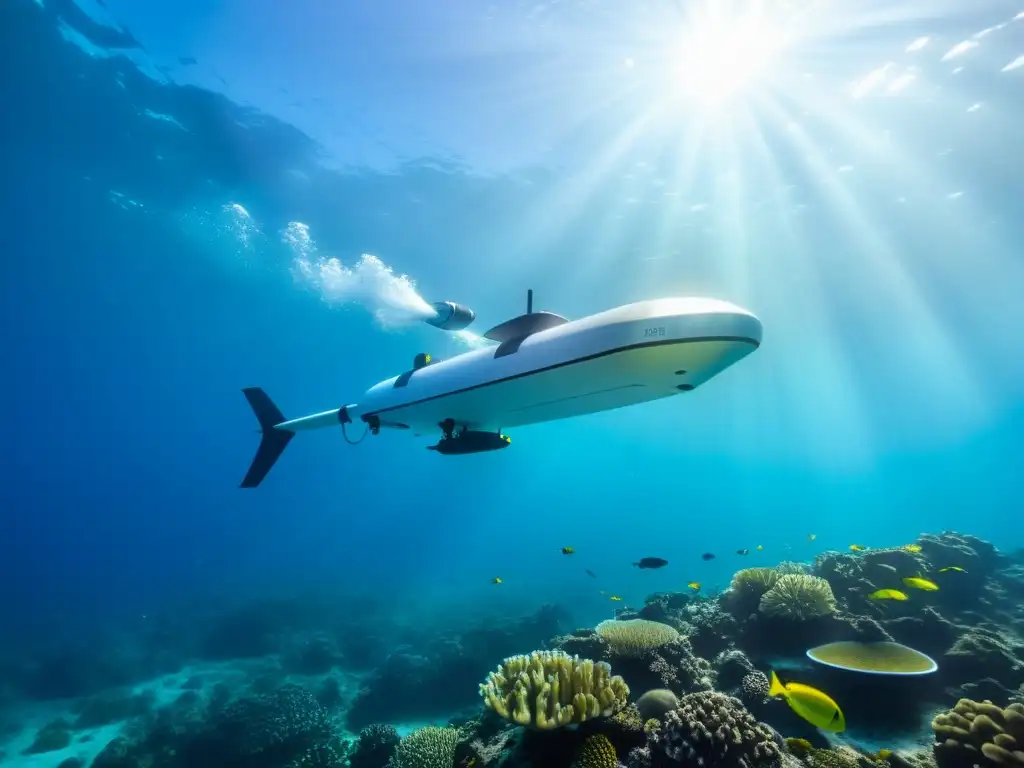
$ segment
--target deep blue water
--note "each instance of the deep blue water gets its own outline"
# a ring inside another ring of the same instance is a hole
[[[321,4],[157,3],[78,7],[69,0],[7,0],[0,11],[2,284],[3,430],[0,493],[3,633],[12,645],[37,635],[70,634],[212,602],[317,588],[342,603],[367,594],[427,612],[514,612],[557,600],[586,622],[612,613],[584,568],[597,572],[602,587],[633,599],[695,579],[723,586],[737,565],[736,548],[765,545],[744,563],[810,558],[826,548],[900,545],[923,531],[961,529],[1009,549],[1024,545],[1021,507],[1024,424],[1022,171],[1018,139],[1024,68],[1000,71],[1024,51],[1019,6],[996,2],[890,11],[869,3],[860,28],[836,29],[801,52],[803,78],[719,125],[689,105],[668,99],[658,81],[624,85],[620,68],[656,67],[668,11],[651,2],[623,27],[609,8],[580,19],[555,3],[540,24],[527,6],[499,9],[491,23],[467,5],[382,3],[358,12]],[[388,435],[351,447],[334,431],[299,436],[260,489],[237,488],[259,438],[240,387],[263,386],[290,418],[355,401],[367,387],[404,369],[417,351],[457,354],[461,343],[425,326],[386,330],[363,305],[334,306],[292,274],[297,252],[281,237],[292,221],[306,224],[320,254],[353,266],[363,253],[376,255],[429,299],[462,301],[478,311],[478,331],[521,312],[528,287],[540,306],[574,318],[632,301],[668,295],[712,295],[750,308],[765,324],[762,349],[691,395],[622,411],[519,429],[509,451],[451,461],[425,451],[426,439]],[[886,63],[916,79],[906,89],[851,97],[850,85]],[[643,573],[629,565],[642,556],[665,556],[672,567]],[[951,46],[999,23],[970,50],[943,61]],[[933,40],[911,61],[905,47],[923,34]]]

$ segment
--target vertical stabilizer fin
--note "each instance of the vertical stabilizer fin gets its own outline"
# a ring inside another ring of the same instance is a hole
[[[258,386],[242,390],[260,425],[262,436],[260,444],[247,473],[239,487],[246,488],[256,488],[274,465],[295,434],[289,430],[278,429],[274,426],[287,420],[278,408],[264,391]]]

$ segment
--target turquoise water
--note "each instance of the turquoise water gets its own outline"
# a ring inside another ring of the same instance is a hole
[[[1020,520],[1024,374],[1018,331],[1024,321],[1019,133],[1024,21],[1013,3],[837,3],[769,8],[644,3],[629,10],[601,2],[514,4],[379,2],[374,5],[10,0],[1,9],[3,127],[3,392],[8,406],[1,489],[4,631],[12,660],[53,637],[130,635],[155,617],[178,620],[231,603],[313,590],[355,613],[368,600],[413,623],[515,616],[557,603],[581,626],[613,616],[612,593],[638,605],[652,591],[725,588],[737,567],[811,560],[824,550],[905,545],[922,532],[966,531],[1009,551],[1024,545]],[[237,488],[260,437],[240,388],[262,386],[289,419],[358,401],[365,389],[408,368],[417,352],[449,359],[475,342],[422,324],[420,303],[451,299],[475,309],[475,334],[523,312],[527,288],[540,308],[574,319],[652,297],[709,296],[744,306],[764,323],[762,347],[694,392],[650,404],[510,430],[513,445],[499,453],[447,458],[425,450],[429,438],[385,433],[352,447],[334,429],[299,435],[259,489]],[[646,555],[667,558],[668,568],[641,571],[630,564]]]

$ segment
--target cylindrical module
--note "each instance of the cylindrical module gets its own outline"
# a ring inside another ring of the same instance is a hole
[[[460,304],[444,301],[446,302],[436,302],[431,305],[436,312],[436,316],[423,320],[428,324],[446,331],[459,331],[469,326],[475,319],[475,313],[469,308]]]

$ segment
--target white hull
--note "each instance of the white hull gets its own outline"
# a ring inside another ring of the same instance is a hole
[[[369,389],[358,403],[288,421],[267,423],[290,437],[297,431],[333,427],[348,419],[378,426],[439,434],[439,422],[449,419],[460,428],[491,431],[611,410],[676,395],[698,387],[754,351],[762,340],[762,324],[753,314],[730,303],[700,298],[671,298],[630,304],[533,333],[521,340],[471,351],[383,381]]]

